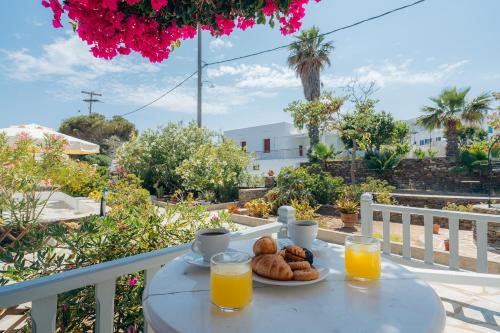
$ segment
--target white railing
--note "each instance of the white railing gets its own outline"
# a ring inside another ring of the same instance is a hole
[[[156,272],[164,265],[173,259],[189,251],[191,244],[183,244],[177,246],[81,268],[33,280],[0,287],[0,308],[7,308],[28,302],[32,302],[31,316],[34,333],[41,333],[56,332],[57,295],[66,292],[88,286],[95,285],[96,315],[95,331],[99,333],[106,333],[113,332],[115,282],[118,277],[140,271],[145,271],[145,285],[147,286]],[[255,238],[276,233],[282,228],[283,223],[275,222],[266,225],[231,233],[232,239],[238,240]],[[151,328],[145,323],[145,332],[152,332]]]
[[[488,273],[487,242],[488,223],[493,222],[500,223],[500,216],[487,214],[461,212],[422,208],[379,204],[374,203],[371,193],[364,193],[361,198],[361,226],[363,235],[371,236],[373,232],[373,211],[381,211],[383,220],[383,238],[382,247],[383,253],[389,256],[391,255],[390,228],[390,213],[398,213],[402,214],[403,237],[402,248],[402,258],[407,260],[411,259],[411,250],[410,223],[411,215],[419,215],[424,217],[424,263],[434,265],[433,230],[433,217],[440,217],[447,218],[449,223],[449,269],[455,270],[459,270],[459,220],[463,219],[475,221],[477,240],[477,252],[476,271],[479,273]]]

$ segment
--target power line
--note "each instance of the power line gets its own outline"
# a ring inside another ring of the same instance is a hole
[[[179,87],[199,72],[195,71],[170,89],[155,99],[148,103],[132,111],[123,114],[120,116],[127,116],[134,113],[139,111],[145,108],[161,99]]]
[[[418,0],[416,2],[387,11],[378,15],[367,18],[345,26],[323,33],[311,38],[309,40],[315,39],[322,36],[326,36],[334,33],[340,31],[348,29],[379,18],[386,16],[395,12],[400,11],[413,6],[417,5],[426,1],[427,0]],[[269,49],[257,52],[252,53],[245,55],[214,62],[206,63],[207,66],[215,65],[223,63],[230,62],[247,58],[267,53],[276,51],[290,46],[299,43],[308,41],[309,39],[298,42],[294,42],[276,47]]]
[[[348,25],[343,26],[333,30],[320,34],[316,37],[310,39],[315,39],[321,36],[326,36],[334,33],[340,31],[348,29],[362,24],[391,14],[417,5],[426,1],[427,0],[419,0],[410,4],[399,7],[382,13],[378,15],[367,18]],[[230,62],[247,58],[267,53],[276,51],[290,46],[298,42],[294,42],[287,44],[269,49],[256,52],[245,55],[209,63],[204,62],[202,69],[208,66],[210,66]],[[169,90],[150,102],[134,110],[121,115],[122,116],[127,116],[131,114],[135,113],[145,108],[161,99],[173,91],[178,88],[192,77],[198,73],[198,71],[195,71],[177,84]],[[300,42],[306,42],[306,40]]]

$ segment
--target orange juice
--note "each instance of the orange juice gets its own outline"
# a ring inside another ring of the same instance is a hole
[[[231,309],[235,310],[240,309],[250,303],[252,296],[252,272],[248,264],[236,264],[220,264],[211,268],[211,301],[220,308],[227,310]]]
[[[364,245],[356,244],[357,245],[346,246],[345,253],[345,270],[347,275],[353,278],[372,280],[379,278],[381,270],[380,253],[378,249],[373,250]]]

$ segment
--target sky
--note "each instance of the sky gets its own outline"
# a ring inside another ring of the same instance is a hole
[[[379,101],[377,109],[391,112],[398,120],[418,117],[420,108],[428,103],[428,97],[437,95],[443,88],[451,86],[472,87],[471,96],[487,91],[500,91],[500,0],[427,0],[423,4],[329,36],[335,46],[331,59],[332,65],[321,73],[322,88],[342,95],[342,87],[354,78],[361,83],[375,81],[378,89],[374,95]],[[57,129],[63,119],[88,112],[87,104],[83,102],[82,90],[102,92],[102,102],[94,105],[94,111],[109,117],[129,112],[153,100],[196,70],[197,40],[184,41],[163,63],[153,64],[136,54],[118,57],[110,61],[93,58],[87,47],[71,29],[67,18],[63,19],[64,29],[53,29],[51,22],[51,12],[35,1],[12,1],[8,9],[0,12],[0,128],[18,124],[36,123]],[[292,120],[283,110],[293,100],[304,99],[300,81],[288,67],[286,61],[288,53],[287,49],[207,68],[203,72],[203,124],[212,129],[218,131]],[[307,8],[303,29],[315,25],[323,32],[337,28],[411,2],[396,0],[323,0],[318,3],[311,1]],[[203,32],[203,61],[210,62],[230,58],[290,43],[294,37],[283,37],[277,28],[258,25],[245,31],[236,30],[231,36],[217,39]],[[196,119],[196,75],[180,88],[148,107],[127,117],[140,130],[161,126],[169,122],[188,122]]]

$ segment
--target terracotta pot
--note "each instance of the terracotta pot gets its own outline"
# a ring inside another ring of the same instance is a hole
[[[348,213],[350,214],[345,213],[341,213],[341,219],[344,225],[344,227],[351,228],[353,228],[356,222],[357,223],[358,221],[358,214],[356,213]]]
[[[438,224],[433,224],[433,234],[439,234],[440,229],[440,225]]]
[[[445,251],[449,251],[449,240],[447,239],[445,240],[444,241],[444,245]]]

